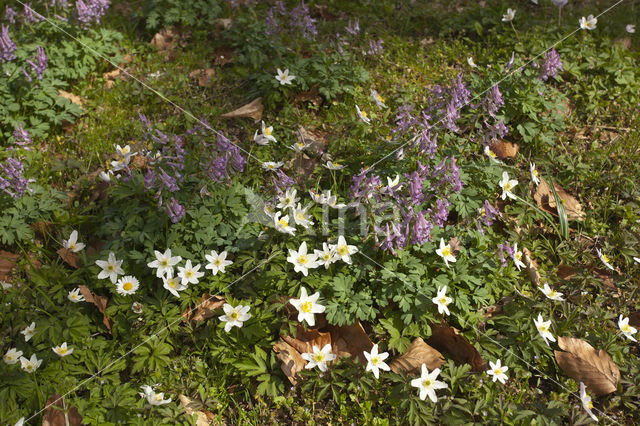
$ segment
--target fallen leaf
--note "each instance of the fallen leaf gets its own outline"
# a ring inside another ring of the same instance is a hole
[[[169,28],[164,28],[154,35],[150,43],[159,50],[162,51],[168,51],[176,49],[178,37],[174,26]]]
[[[623,50],[629,50],[631,46],[631,39],[628,37],[623,37],[621,38],[617,39],[613,42],[613,46],[614,45],[620,46]]]
[[[10,271],[14,268],[20,255],[11,253],[6,251],[0,250],[0,280],[10,282]]]
[[[640,311],[638,311],[631,313],[629,316],[629,325],[638,329],[639,327],[640,329]]]
[[[608,269],[595,269],[595,268],[591,270],[591,273],[598,278],[603,281],[604,285],[610,289],[617,289],[617,288],[614,283],[614,281],[610,274]]]
[[[596,350],[590,344],[583,340],[575,338],[565,337],[558,337],[558,345],[563,351],[554,351],[555,357],[558,364],[568,376],[579,382],[584,382],[588,390],[597,395],[603,395],[611,393],[617,389],[617,385],[621,378],[620,371],[606,351],[602,350]]]
[[[264,107],[262,104],[262,98],[260,97],[247,104],[233,111],[224,114],[219,117],[222,118],[252,118],[256,122],[261,120]]]
[[[530,281],[536,286],[540,286],[541,279],[540,275],[538,271],[538,266],[536,262],[532,258],[532,254],[528,248],[523,248],[523,262],[525,265]]]
[[[81,107],[83,107],[84,100],[78,96],[60,89],[58,91],[58,96],[68,100],[73,103]]]
[[[131,54],[127,53],[123,58],[123,62],[120,64],[121,66],[124,65],[129,64],[133,61],[133,57]]]
[[[466,363],[471,365],[473,371],[481,372],[485,370],[486,366],[484,361],[477,350],[465,337],[461,335],[460,331],[446,324],[441,324],[431,325],[432,334],[426,343],[440,351],[444,351],[448,352],[457,364],[462,364]]]
[[[185,395],[179,395],[179,399],[186,412],[189,416],[197,415],[196,426],[206,426],[210,425],[212,421],[215,417],[212,413],[206,410],[201,409],[202,404],[194,401]]]
[[[570,266],[564,264],[560,264],[557,268],[556,274],[560,279],[564,280],[568,280],[576,276],[576,273],[574,269]]]
[[[301,378],[296,374],[305,368],[306,362],[301,356],[301,354],[292,346],[281,338],[280,339],[273,348],[277,355],[276,356],[281,363],[281,368],[283,372],[288,378],[292,385],[297,385]]]
[[[534,190],[533,197],[539,207],[544,210],[556,216],[557,216],[557,211],[555,199],[552,189],[544,179],[545,178],[540,178],[540,183]],[[554,186],[558,195],[562,201],[568,218],[570,220],[582,220],[585,216],[580,203],[574,197],[569,194],[558,184],[554,182]]]
[[[214,316],[214,311],[222,307],[226,303],[226,299],[221,296],[214,296],[206,293],[201,296],[202,302],[194,307],[185,311],[182,316],[187,321],[202,321]]]
[[[456,237],[452,237],[448,242],[449,245],[451,249],[454,254],[458,254],[459,253],[461,248],[461,244],[460,240]]]
[[[207,69],[199,69],[192,71],[189,75],[190,78],[198,78],[198,85],[202,87],[211,87],[213,84],[213,78],[215,71],[212,67]]]
[[[373,346],[373,344],[359,321],[350,325],[339,326],[329,325],[324,329],[328,331],[331,337],[332,350],[339,356],[349,356],[352,358],[358,357],[362,363],[366,363],[366,359],[364,356],[363,351],[369,352]]]
[[[119,69],[115,69],[115,70],[104,73],[103,74],[103,78],[107,80],[113,80],[117,78],[121,75],[121,70]]]
[[[519,150],[519,145],[514,143],[509,142],[504,140],[494,140],[490,146],[491,151],[493,151],[499,159],[514,158]]]
[[[71,250],[63,247],[59,249],[58,248],[57,252],[65,263],[66,263],[74,268],[78,269],[79,268],[78,261],[78,255]]]
[[[90,291],[88,287],[84,285],[80,285],[79,288],[81,294],[84,298],[86,302],[94,305],[98,308],[99,312],[103,314],[103,323],[111,334],[111,319],[105,315],[108,298],[104,296],[95,295]]]
[[[231,28],[233,20],[229,18],[219,18],[214,21],[214,28],[215,28],[219,30],[228,30]]]
[[[329,332],[321,332],[317,329],[305,329],[302,325],[298,324],[295,337],[291,336],[284,336],[283,339],[301,354],[304,353],[313,353],[313,346],[323,347],[327,344],[331,344],[331,336]],[[332,353],[336,353],[335,348],[332,347]]]
[[[64,401],[60,395],[56,393],[48,399],[45,405],[42,426],[75,426],[82,425],[82,418],[76,407],[72,407],[69,409],[65,409],[65,405]]]
[[[420,369],[422,364],[426,364],[427,368],[431,370],[439,367],[445,363],[444,358],[441,353],[424,342],[423,338],[417,337],[411,344],[405,353],[391,361],[389,365],[392,371],[396,373],[403,371],[407,373],[411,373]]]
[[[328,6],[324,5],[317,5],[316,3],[315,8],[322,19],[327,20],[334,20],[338,17],[334,13],[330,12]]]

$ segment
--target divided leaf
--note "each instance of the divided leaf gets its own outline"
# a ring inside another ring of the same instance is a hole
[[[563,351],[554,351],[555,357],[558,364],[568,376],[579,382],[584,382],[588,390],[597,395],[603,395],[611,393],[615,391],[621,378],[620,371],[606,351],[602,350],[596,350],[590,344],[583,340],[575,338],[563,337],[558,337],[558,344]]]
[[[422,364],[426,364],[427,368],[431,370],[439,367],[445,363],[444,358],[441,353],[424,342],[423,338],[417,337],[411,344],[405,353],[391,361],[389,365],[392,371],[396,373],[403,371],[407,373],[411,373],[419,370]]]

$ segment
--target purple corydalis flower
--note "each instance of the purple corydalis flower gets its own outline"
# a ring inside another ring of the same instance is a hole
[[[13,24],[15,24],[15,17],[17,16],[17,12],[13,9],[7,5],[5,8],[5,12],[4,19]]]
[[[487,112],[490,116],[495,117],[500,108],[504,105],[504,101],[501,93],[498,87],[498,85],[494,85],[489,91],[485,97],[483,101],[484,106]]]
[[[383,48],[384,40],[380,39],[376,40],[378,41],[370,40],[369,43],[369,48],[367,52],[370,55],[375,55],[375,56],[379,55],[383,52]]]
[[[505,244],[499,244],[498,246],[499,254],[502,266],[505,267],[507,266],[507,261],[504,255],[505,252],[511,258],[515,260],[515,253],[514,249],[510,246],[509,242],[505,242]]]
[[[23,177],[24,166],[22,162],[13,158],[8,158],[4,163],[0,163],[0,189],[13,198],[20,198],[28,188],[28,180]]]
[[[154,186],[156,174],[154,169],[150,169],[145,173],[144,177],[144,181],[143,179],[145,191],[149,190]]]
[[[19,122],[16,127],[15,131],[13,132],[14,142],[15,144],[23,146],[31,144],[32,142],[31,138],[29,134],[23,127],[21,122]]]
[[[350,34],[355,36],[359,34],[360,30],[359,24],[359,20],[357,19],[352,23],[350,19],[348,23],[349,24],[345,27],[345,31]]]
[[[180,189],[175,178],[167,174],[164,169],[160,168],[160,172],[159,177],[163,185],[171,192],[175,192],[179,190]]]
[[[303,0],[300,4],[293,9],[290,14],[291,25],[298,28],[302,30],[302,34],[305,38],[310,39],[314,39],[318,32],[315,25],[316,19],[311,18],[308,7]]]
[[[483,223],[486,227],[490,227],[493,224],[495,219],[499,214],[499,210],[495,208],[490,204],[488,200],[485,200],[483,207],[479,209],[477,221],[478,230],[484,234],[484,230],[482,225]]]
[[[272,181],[278,193],[283,193],[288,189],[294,187],[295,181],[287,175],[279,168],[275,173],[276,177],[272,177]]]
[[[32,59],[26,61],[32,68],[35,71],[37,80],[41,80],[47,68],[48,60],[46,53],[42,47],[38,46],[37,49],[36,57]]]
[[[12,60],[16,58],[15,52],[17,48],[16,44],[10,39],[9,34],[8,26],[2,25],[0,33],[0,61],[4,62]]]
[[[77,18],[85,27],[89,26],[93,23],[100,23],[100,20],[107,10],[110,4],[110,0],[77,0],[76,5]]]
[[[539,78],[540,80],[547,81],[549,77],[556,77],[563,68],[563,63],[560,59],[559,55],[555,49],[553,49],[545,54],[545,60],[541,66],[541,72]]]
[[[172,197],[170,202],[166,206],[169,217],[172,223],[175,223],[179,221],[184,217],[186,210],[184,206],[180,205],[176,199]]]
[[[26,3],[24,6],[24,13],[25,21],[29,23],[34,23],[39,22],[44,20],[44,18],[37,12],[31,8],[31,3]]]

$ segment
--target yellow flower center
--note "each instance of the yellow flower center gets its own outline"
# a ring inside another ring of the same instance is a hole
[[[446,257],[451,256],[452,252],[450,247],[448,245],[443,248],[442,253],[443,257]]]
[[[367,117],[367,113],[365,111],[361,111],[361,116],[365,118]]]
[[[162,260],[160,263],[160,265],[164,267],[168,266],[168,261],[166,260]]]
[[[75,244],[70,242],[69,244],[69,248],[72,250],[75,250],[76,246]]]
[[[299,264],[304,265],[306,265],[308,262],[308,256],[304,255],[300,255],[297,260]]]
[[[515,256],[517,260],[521,260],[522,256],[522,253],[521,252],[517,252],[516,254],[515,252]]]
[[[432,385],[432,381],[429,379],[424,379],[422,383],[423,387],[431,387]]]
[[[221,260],[220,259],[216,259],[214,263],[217,267],[218,266],[221,264]]]
[[[510,182],[507,182],[504,186],[505,191],[511,191],[511,190],[513,187]]]
[[[158,394],[155,395],[155,400],[157,401],[161,400],[161,396]]]
[[[620,329],[624,332],[622,333],[630,333],[631,331],[631,329],[629,325],[627,324],[625,325]]]
[[[237,320],[239,315],[238,316],[238,312],[235,311],[231,313],[230,318],[234,320]]]
[[[324,353],[316,353],[318,354],[314,354],[313,359],[316,363],[319,363],[323,361],[324,359]]]
[[[176,288],[177,284],[176,280],[172,278],[168,281],[170,287],[175,288]]]
[[[440,301],[440,304],[447,305],[448,305],[449,302],[448,301],[446,297],[447,296],[442,296],[444,297],[441,297],[439,301]]]
[[[133,285],[131,282],[125,282],[123,285],[123,289],[127,291],[130,291],[132,289]]]
[[[540,332],[548,332],[549,330],[548,326],[542,325],[541,325],[538,327]]]
[[[336,167],[336,168],[341,166],[341,164],[337,163],[333,163],[333,166]]]
[[[350,254],[349,253],[347,245],[342,245],[337,247],[337,253],[342,256],[346,255]]]
[[[279,220],[278,223],[280,226],[284,227],[288,226],[288,221],[284,218],[283,218]]]
[[[496,375],[500,375],[502,374],[502,370],[501,368],[498,368],[494,369],[494,374]]]
[[[59,348],[58,351],[59,354],[63,355],[67,353],[68,351],[68,349],[66,348]]]
[[[532,172],[535,177],[539,177],[537,176],[539,175],[537,169],[533,169],[533,172]]]
[[[481,216],[485,217],[484,216],[486,215],[486,211],[485,208],[481,208],[480,212]]]
[[[607,263],[611,262],[610,261],[610,260],[606,254],[603,254],[602,257],[603,261]]]
[[[306,313],[309,313],[312,309],[313,305],[311,301],[305,301],[301,306],[301,310]]]
[[[187,271],[185,275],[189,278],[193,277],[193,275],[194,275],[192,271]]]
[[[274,167],[274,165],[273,164],[269,164],[266,166],[270,169],[273,169]]]
[[[272,134],[272,127],[269,127],[265,128],[265,129],[264,133],[269,136]]]
[[[489,150],[488,151],[488,155],[493,158],[496,158],[496,155],[493,151]]]
[[[114,271],[115,268],[113,264],[112,266],[111,264],[107,266],[107,269],[110,271]]]
[[[594,409],[592,408],[594,407],[592,402],[593,401],[589,400],[586,405],[589,409]]]
[[[551,290],[549,293],[550,298],[551,297],[555,297],[558,294],[555,290]]]
[[[330,252],[326,252],[323,254],[323,258],[325,261],[329,261],[331,258],[331,254]]]
[[[384,103],[384,99],[379,95],[377,95],[377,99],[382,103]]]
[[[371,364],[375,366],[379,364],[380,362],[380,358],[378,357],[373,357],[371,360]]]

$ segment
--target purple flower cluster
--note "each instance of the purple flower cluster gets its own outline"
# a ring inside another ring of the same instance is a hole
[[[23,177],[24,166],[22,162],[13,158],[8,158],[4,163],[0,163],[0,190],[6,193],[13,198],[20,198],[28,188],[28,180]]]
[[[484,229],[482,225],[486,226],[487,228],[491,226],[496,218],[499,214],[499,210],[495,208],[490,204],[488,200],[485,200],[483,207],[479,209],[477,220],[477,226],[479,231],[484,235]]]
[[[10,39],[9,34],[8,26],[2,25],[0,33],[0,62],[4,62],[12,60],[16,58],[15,52],[17,48],[16,44]]]
[[[14,132],[13,133],[14,141],[13,143],[17,145],[24,146],[31,144],[32,142],[31,138],[28,132],[23,128],[22,123],[18,123]]]
[[[276,177],[272,177],[272,181],[276,190],[279,194],[284,192],[288,189],[294,187],[295,181],[287,175],[279,168],[275,173]]]
[[[483,98],[482,105],[484,106],[485,110],[491,117],[496,118],[496,115],[500,108],[504,105],[504,101],[501,93],[498,87],[498,85],[494,85],[488,92],[484,99]]]
[[[36,79],[41,80],[47,68],[48,60],[47,56],[43,48],[39,46],[35,57],[26,61],[28,65],[30,65],[32,69],[36,74]],[[23,67],[23,72],[29,82],[31,82],[31,77],[27,71]]]
[[[354,36],[358,35],[360,31],[359,22],[359,20],[355,20],[352,25],[352,23],[350,19],[348,23],[349,24],[345,27],[345,31],[350,34]]]
[[[551,77],[556,77],[563,68],[563,63],[560,59],[559,55],[555,49],[553,49],[545,54],[545,60],[541,66],[541,72],[538,78],[543,81],[547,81]]]
[[[14,24],[15,24],[15,17],[17,16],[17,12],[13,9],[7,5],[6,4],[4,19],[8,21],[9,23]]]
[[[89,26],[94,23],[100,23],[100,20],[110,6],[110,0],[77,0],[76,5],[76,11],[78,20],[82,23],[83,26]]]
[[[315,39],[315,37],[318,33],[317,29],[315,25],[316,20],[311,17],[308,6],[305,4],[304,0],[302,0],[299,5],[294,8],[291,12],[290,17],[291,27],[297,28],[301,31],[303,36],[308,39]]]
[[[31,3],[26,3],[24,6],[24,13],[25,21],[29,23],[35,23],[40,22],[44,20],[44,17],[37,12],[31,8]]]
[[[367,52],[367,54],[372,56],[376,56],[380,55],[383,51],[383,46],[384,40],[382,39],[378,39],[377,41],[371,40],[369,42],[369,48]]]
[[[515,250],[510,246],[509,242],[504,243],[506,244],[500,244],[498,245],[499,255],[501,262],[502,267],[506,267],[507,265],[507,261],[504,255],[506,251],[507,255],[515,261]]]
[[[180,204],[176,199],[172,197],[170,202],[166,204],[167,213],[172,223],[175,223],[181,220],[184,216],[186,211],[185,207]]]
[[[265,22],[267,27],[266,34],[270,36],[277,33],[281,31],[280,25],[277,17],[278,15],[283,16],[287,15],[287,11],[283,1],[282,0],[278,0],[268,11],[265,18]]]

